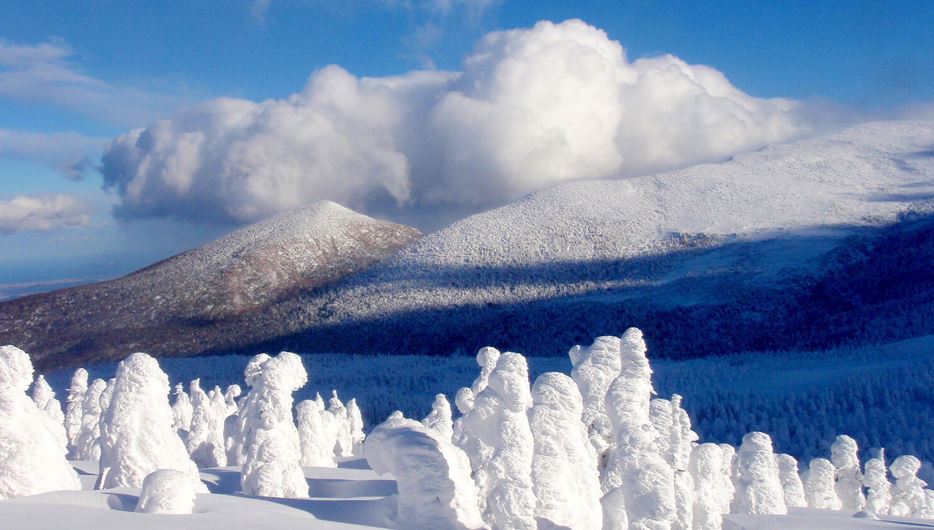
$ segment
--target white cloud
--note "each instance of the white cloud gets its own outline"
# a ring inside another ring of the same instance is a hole
[[[35,133],[12,130],[0,129],[0,158],[10,158],[37,162],[48,166],[58,171],[66,178],[72,180],[80,180],[96,167],[95,160],[107,144],[107,139],[95,138],[71,132],[47,133]]]
[[[355,78],[336,65],[314,73],[305,89],[285,100],[257,102],[232,99],[214,100],[115,139],[104,157],[105,186],[115,189],[120,199],[118,214],[127,217],[169,217],[245,222],[319,199],[330,199],[363,211],[385,211],[389,204],[403,212],[426,208],[478,209],[502,203],[560,182],[589,178],[615,178],[726,158],[736,153],[809,133],[812,127],[798,101],[754,98],[731,85],[719,71],[666,56],[629,61],[621,45],[599,30],[575,19],[558,24],[543,21],[532,28],[492,33],[482,39],[459,73],[413,72],[394,78]]]
[[[184,89],[173,93],[162,93],[134,85],[108,82],[84,73],[79,65],[73,61],[74,51],[63,41],[55,40],[43,43],[26,45],[13,43],[0,39],[0,97],[18,102],[50,104],[104,122],[125,126],[134,126],[148,122],[189,101]]]
[[[49,194],[47,195],[18,195],[9,200],[0,200],[0,234],[8,234],[31,231],[45,231],[71,227],[84,227],[90,225],[91,219],[87,206],[73,196],[61,194]]]

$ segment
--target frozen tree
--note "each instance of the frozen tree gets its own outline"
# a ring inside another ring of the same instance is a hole
[[[242,410],[244,422],[241,426],[244,461],[241,476],[241,488],[244,494],[279,497],[308,497],[308,486],[301,467],[301,446],[298,432],[292,417],[293,393],[307,383],[307,374],[298,355],[290,352],[281,352],[278,356],[265,358],[263,362],[247,367],[255,371],[247,381],[252,386]]]
[[[88,372],[83,368],[78,368],[73,375],[66,400],[66,407],[64,421],[65,432],[66,430],[68,452],[70,458],[75,458],[75,453],[78,440],[81,431],[83,399],[88,388]]]
[[[858,446],[854,439],[846,435],[838,435],[831,447],[831,460],[835,467],[835,490],[841,501],[842,510],[853,513],[862,511],[865,506],[865,497],[862,491],[862,476],[858,454]]]
[[[815,458],[810,461],[804,481],[805,494],[807,499],[808,508],[835,510],[840,510],[842,504],[834,489],[835,477],[835,468],[829,460],[822,458]]]
[[[351,440],[353,443],[353,454],[356,455],[362,454],[363,450],[363,443],[365,439],[364,426],[364,422],[361,411],[354,397],[347,403],[347,410],[350,422]]]
[[[147,475],[143,481],[137,506],[135,511],[142,513],[173,514],[191,514],[194,508],[197,492],[188,474],[172,469],[159,469]]]
[[[863,485],[867,491],[865,512],[871,517],[876,518],[879,516],[888,514],[892,501],[891,485],[887,477],[884,449],[880,449],[877,456],[868,460],[865,464],[865,472],[863,476]]]
[[[737,455],[737,464],[738,480],[733,507],[734,512],[755,515],[778,514],[787,514],[787,508],[771,439],[767,434],[760,432],[753,432],[745,435]]]
[[[43,414],[26,393],[33,375],[33,367],[28,355],[20,349],[10,345],[0,347],[0,500],[58,490],[78,490],[80,486],[77,475],[66,459],[64,447],[44,422],[37,422],[36,418]]]
[[[115,384],[116,378],[110,378],[107,382],[106,386],[102,392],[100,396],[100,406],[102,413],[100,421],[103,423],[104,417],[103,413],[107,411],[109,407],[111,402]]]
[[[392,417],[372,431],[365,443],[365,452],[369,465],[379,474],[392,473],[398,486],[397,527],[409,530],[469,530],[486,528],[477,505],[478,494],[470,477],[469,461],[463,452],[433,430],[426,428],[419,422],[398,417]],[[503,526],[498,528],[536,528],[525,524],[521,526]]]
[[[692,450],[699,437],[692,429],[691,421],[687,412],[681,407],[682,397],[675,393],[670,401],[671,407],[672,427],[670,433],[670,456],[668,460],[674,471],[674,484],[675,488],[677,517],[673,528],[680,530],[690,530],[692,526],[694,486],[692,477],[688,471],[688,467]]]
[[[695,489],[694,497],[692,530],[720,530],[722,526],[722,501],[724,497],[722,474],[724,454],[720,447],[712,443],[705,443],[694,447],[690,457],[689,466],[689,471],[692,477]]]
[[[595,339],[591,346],[585,347],[577,345],[570,349],[569,356],[572,363],[571,375],[578,387],[582,396],[584,410],[582,419],[588,432],[588,436],[597,451],[601,470],[605,468],[609,450],[614,441],[612,426],[606,411],[606,399],[607,391],[611,383],[620,374],[620,338],[611,336],[602,336]],[[603,491],[607,491],[605,484]]]
[[[572,379],[564,374],[549,372],[538,377],[532,388],[532,408],[529,414],[534,447],[532,470],[533,491],[537,500],[535,516],[539,529],[560,528],[571,530],[600,530],[603,525],[602,510],[599,500],[601,496],[596,451],[590,442],[582,420],[583,406],[580,392]]]
[[[474,396],[480,395],[478,394],[487,387],[489,378],[496,366],[501,355],[500,351],[492,347],[484,347],[479,350],[476,356],[476,360],[481,369],[479,376],[472,382],[471,390]]]
[[[458,390],[455,396],[455,404],[460,414],[465,414],[473,408],[475,396],[471,388],[465,387]]]
[[[64,423],[65,417],[59,400],[55,399],[55,392],[47,382],[42,374],[37,376],[32,388],[32,399],[42,414],[42,418],[46,426],[55,436],[63,451],[67,453],[68,440],[66,430]]]
[[[531,472],[534,446],[527,413],[532,404],[526,360],[521,354],[508,352],[501,355],[489,377],[488,384],[476,397],[474,407],[463,417],[462,432],[470,443],[464,449],[470,459],[473,475],[478,487],[479,505],[485,521],[492,527],[519,530],[534,530],[535,497],[532,488]]]
[[[224,420],[217,418],[217,411],[212,402],[212,398],[200,387],[200,379],[196,379],[190,382],[190,392],[192,408],[192,416],[190,429],[186,438],[187,449],[193,461],[200,467],[215,467],[226,465],[226,453],[222,436],[219,440],[217,434],[218,422]],[[222,413],[226,414],[226,404]]]
[[[889,468],[895,480],[895,485],[892,492],[892,503],[890,511],[891,515],[907,517],[924,517],[927,512],[927,501],[924,490],[926,483],[916,476],[921,467],[921,462],[917,457],[910,455],[902,455],[895,459]]]
[[[336,421],[336,455],[346,457],[353,455],[353,442],[351,432],[351,421],[348,412],[346,408],[339,398],[336,390],[332,390],[332,396],[329,400],[328,412],[330,412]]]
[[[650,401],[654,392],[651,380],[652,371],[646,356],[647,349],[641,331],[630,327],[621,338],[619,351],[620,367],[619,375],[611,382],[607,390],[605,407],[611,423],[615,444],[609,454],[603,488],[608,491],[602,500],[604,518],[606,527],[654,530],[667,530],[677,521],[677,511],[673,469],[658,450],[659,435],[650,422]]]
[[[169,385],[168,378],[155,359],[144,353],[134,353],[119,363],[109,406],[102,415],[100,472],[98,488],[103,489],[119,487],[141,487],[145,477],[152,472],[161,469],[173,469],[183,473],[188,477],[196,491],[208,492],[200,479],[197,467],[189,457],[184,445],[173,427],[173,414],[168,401]]]
[[[189,396],[185,391],[183,385],[179,383],[176,385],[174,390],[175,400],[172,406],[173,416],[173,427],[177,432],[184,433],[186,438],[191,428],[193,409]]]
[[[453,440],[453,424],[451,407],[445,395],[440,393],[435,396],[431,411],[422,421],[426,428],[436,431],[439,435],[448,440]]]
[[[718,445],[723,453],[722,462],[722,467],[720,477],[722,484],[721,492],[723,496],[721,500],[721,514],[726,514],[730,513],[730,509],[735,495],[735,481],[734,472],[736,456],[736,449],[731,445],[723,443]]]
[[[106,382],[102,379],[95,379],[89,386],[82,401],[82,413],[81,426],[76,444],[74,457],[78,460],[90,460],[97,461],[100,457],[100,424],[102,415],[101,396],[107,386]]]
[[[778,454],[776,457],[785,503],[787,507],[807,507],[807,501],[805,496],[804,487],[798,471],[798,465],[797,461],[793,456],[786,454]]]
[[[325,410],[320,402],[316,400],[304,400],[296,405],[296,411],[301,450],[301,465],[317,467],[337,467],[334,451],[336,440],[334,427],[331,421],[332,416]]]
[[[227,408],[226,416],[235,415],[238,411],[237,398],[242,394],[242,390],[240,386],[236,384],[230,384],[224,392],[224,398]]]

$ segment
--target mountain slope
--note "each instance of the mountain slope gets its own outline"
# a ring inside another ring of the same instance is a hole
[[[40,364],[73,363],[79,358],[121,357],[133,351],[143,350],[158,354],[196,353],[202,348],[234,347],[254,335],[250,315],[301,290],[318,288],[362,270],[421,237],[416,229],[369,218],[326,200],[243,228],[219,239],[115,280],[27,297],[0,304],[0,342],[18,344],[32,353]],[[237,326],[224,325],[236,320]]]
[[[934,221],[928,216],[934,208],[934,124],[921,122],[882,122],[859,126],[833,135],[764,148],[729,161],[627,180],[575,182],[541,192],[502,208],[473,216],[426,237],[385,262],[340,284],[276,304],[265,314],[279,339],[259,342],[257,348],[282,344],[315,350],[447,353],[492,344],[533,354],[561,354],[551,344],[582,340],[599,333],[617,334],[631,324],[651,330],[661,355],[690,356],[742,349],[821,347],[847,340],[871,340],[857,336],[876,315],[866,312],[823,337],[822,330],[789,328],[793,324],[812,326],[801,306],[821,301],[824,312],[862,311],[844,307],[852,302],[821,295],[817,290],[840,285],[854,275],[862,276],[866,288],[882,292],[879,283],[917,285],[917,292],[888,291],[879,320],[912,307],[903,296],[913,296],[918,320],[928,314],[934,282],[924,264],[934,256]],[[694,340],[692,335],[704,325],[724,327],[710,338]],[[796,343],[804,332],[814,335],[807,344]]]

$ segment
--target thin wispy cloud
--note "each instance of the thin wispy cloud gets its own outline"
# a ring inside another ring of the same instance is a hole
[[[54,169],[68,180],[81,180],[95,170],[101,153],[108,143],[108,139],[91,137],[73,132],[45,133],[35,133],[4,129],[0,129],[0,158],[23,160],[38,163]]]
[[[123,126],[136,126],[147,123],[167,112],[191,102],[193,94],[184,89],[173,92],[160,92],[152,90],[143,85],[113,82],[98,78],[86,72],[76,60],[75,51],[64,41],[56,40],[35,44],[23,44],[0,40],[0,98],[22,103],[49,105],[101,122]]]
[[[47,231],[65,228],[86,227],[91,224],[90,208],[74,196],[65,194],[45,194],[43,195],[19,195],[7,200],[0,200],[0,234],[8,235],[13,233],[37,231]]]

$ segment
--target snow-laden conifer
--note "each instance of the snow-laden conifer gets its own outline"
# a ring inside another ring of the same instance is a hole
[[[471,478],[469,461],[463,452],[433,430],[427,428],[419,422],[393,415],[371,431],[365,442],[365,451],[368,463],[379,474],[392,473],[398,486],[397,527],[412,530],[477,530],[486,528],[477,505],[478,494]],[[512,526],[503,526],[498,528],[521,528]],[[535,528],[534,524],[521,527]]]
[[[297,404],[296,408],[297,424],[301,447],[301,465],[319,467],[337,467],[337,462],[335,457],[334,448],[336,442],[334,428],[330,422],[332,416],[324,409],[318,400],[304,400]]]
[[[724,497],[722,474],[724,454],[720,447],[712,443],[704,443],[694,447],[691,454],[689,464],[689,471],[692,477],[695,490],[694,494],[692,530],[720,530],[722,526],[722,501]]]
[[[44,420],[45,415],[26,394],[33,375],[33,366],[27,353],[13,346],[2,346],[0,350],[0,500],[58,490],[78,490],[80,486],[76,473],[66,460],[65,448],[45,421],[36,421],[40,416]]]
[[[141,513],[170,514],[176,515],[191,514],[194,508],[197,492],[188,474],[172,469],[159,469],[147,475],[143,481],[139,498],[135,511]]]
[[[363,443],[365,439],[364,426],[364,420],[360,409],[355,397],[347,402],[347,410],[350,423],[350,428],[351,440],[353,443],[353,455],[359,455],[363,453]]]
[[[299,435],[292,416],[293,393],[307,382],[307,374],[298,355],[288,352],[281,352],[277,357],[268,357],[255,364],[252,359],[248,368],[251,372],[248,383],[252,386],[242,409],[242,448],[244,459],[241,475],[241,489],[244,494],[279,497],[308,497],[308,486],[301,468],[301,448]]]
[[[808,508],[835,510],[840,510],[842,504],[835,490],[835,468],[829,460],[822,458],[815,458],[810,461],[807,472],[804,477],[804,485]]]
[[[880,449],[877,456],[868,460],[864,466],[863,485],[867,493],[865,510],[869,516],[876,518],[889,513],[892,500],[892,488],[887,475],[884,449]]]
[[[927,512],[927,500],[924,490],[926,483],[916,476],[921,467],[920,459],[912,455],[903,455],[896,458],[890,466],[890,471],[895,480],[895,485],[892,491],[892,504],[890,510],[891,515],[907,517],[924,517]]]
[[[787,507],[807,507],[807,501],[805,496],[803,483],[799,474],[797,461],[793,456],[786,454],[778,454],[776,457],[785,502]]]
[[[190,385],[190,392],[192,408],[192,416],[190,428],[186,440],[186,446],[193,461],[200,467],[216,467],[226,465],[226,452],[223,439],[218,437],[218,412],[210,396],[200,387],[200,379],[194,379]],[[226,404],[223,404],[224,409],[221,413],[226,414]],[[223,397],[219,396],[222,402]]]
[[[42,419],[47,427],[55,436],[59,444],[67,454],[68,439],[64,422],[65,418],[60,401],[55,398],[55,392],[48,383],[43,375],[39,374],[33,384],[31,396],[38,409],[40,410]]]
[[[755,515],[782,514],[788,513],[771,439],[767,434],[760,432],[753,432],[745,435],[737,455],[737,469],[738,479],[733,506],[733,512]]]
[[[168,378],[155,359],[147,354],[139,352],[131,355],[119,363],[110,402],[102,417],[100,472],[98,479],[98,488],[141,487],[145,476],[159,469],[173,469],[186,474],[196,491],[208,491],[200,480],[197,467],[191,459],[182,441],[173,427],[173,414],[168,401],[169,387]]]
[[[721,494],[722,492],[721,507],[721,514],[729,514],[735,494],[735,476],[736,448],[729,444],[721,443],[719,446],[723,455],[720,479],[722,483]]]
[[[90,460],[97,461],[100,457],[100,426],[102,414],[101,397],[107,386],[107,382],[102,379],[94,379],[89,386],[82,401],[82,422],[75,448],[74,457],[78,460]]]
[[[431,411],[422,421],[426,428],[436,431],[439,435],[448,440],[453,440],[453,424],[451,407],[445,395],[440,393],[435,396]]]
[[[88,372],[83,368],[78,368],[73,375],[70,384],[66,401],[64,424],[66,432],[69,457],[74,458],[78,438],[80,434],[82,421],[82,411],[84,396],[88,388]]]
[[[173,427],[187,439],[189,431],[191,430],[191,425],[193,413],[193,407],[189,396],[185,391],[183,385],[179,383],[175,386],[174,393],[174,401],[172,406],[173,416]]]
[[[238,412],[238,406],[237,399],[241,396],[242,392],[240,385],[236,384],[230,384],[224,392],[224,400],[228,409],[227,412],[227,416],[233,415]]]
[[[534,521],[535,499],[532,489],[531,472],[534,446],[527,413],[532,404],[526,360],[521,354],[506,352],[500,356],[486,386],[477,396],[473,408],[463,417],[462,430],[469,440],[476,442],[468,451],[475,481],[478,487],[479,505],[485,521],[494,528],[506,528],[518,530],[534,530],[536,526]]]
[[[855,513],[863,510],[866,502],[862,489],[862,474],[860,468],[857,443],[852,437],[845,435],[838,435],[831,447],[831,460],[835,468],[835,490],[841,501],[841,509],[848,512]]]
[[[225,441],[229,465],[243,466],[245,458],[243,451],[243,440],[252,435],[249,431],[254,427],[256,422],[252,420],[247,410],[256,411],[255,401],[259,398],[259,393],[248,392],[238,403],[237,418],[225,426]],[[260,377],[262,365],[271,358],[267,353],[260,353],[251,358],[244,369],[244,380],[248,388],[252,389]]]
[[[335,419],[337,442],[335,449],[337,456],[348,457],[353,455],[353,441],[351,431],[351,420],[347,409],[340,399],[336,390],[332,390],[332,396],[328,402],[328,410]]]
[[[583,420],[588,432],[588,436],[597,451],[601,471],[605,468],[609,450],[614,442],[614,436],[612,426],[606,411],[606,397],[609,386],[620,373],[620,338],[611,336],[600,336],[588,348],[576,344],[568,353],[572,364],[571,376],[577,385],[582,396],[584,409]],[[607,487],[603,478],[605,492]]]
[[[538,376],[532,388],[532,408],[529,414],[534,447],[532,474],[533,489],[537,500],[535,516],[539,529],[552,528],[565,528],[569,530],[599,530],[603,527],[602,508],[599,501],[601,496],[596,452],[589,439],[582,421],[583,406],[580,393],[574,381],[564,374],[550,372]]]

